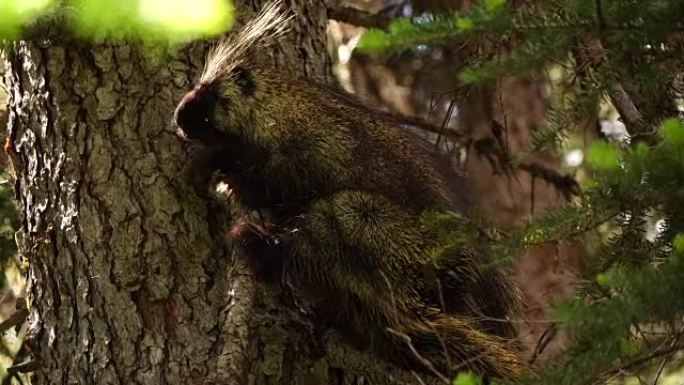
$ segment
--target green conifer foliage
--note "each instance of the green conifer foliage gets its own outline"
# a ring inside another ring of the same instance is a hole
[[[618,383],[637,378],[634,383],[658,384],[668,374],[681,369],[684,346],[684,138],[684,126],[681,119],[684,64],[684,2],[677,0],[557,0],[518,2],[516,8],[501,1],[481,1],[466,10],[450,16],[424,15],[417,19],[395,20],[387,30],[370,30],[360,42],[360,49],[369,52],[399,51],[446,44],[476,44],[481,51],[459,75],[463,84],[491,83],[506,76],[555,72],[546,123],[532,134],[529,147],[510,162],[516,163],[527,154],[544,150],[560,151],[573,140],[573,125],[605,109],[614,110],[627,127],[628,140],[598,139],[584,149],[580,196],[510,233],[483,230],[475,232],[459,216],[439,215],[424,218],[427,225],[444,227],[443,247],[466,247],[478,239],[485,239],[498,260],[505,260],[526,247],[572,239],[584,240],[593,262],[575,298],[555,308],[555,326],[567,332],[571,341],[565,351],[517,382],[524,384],[575,384]],[[501,46],[516,48],[502,53]]]

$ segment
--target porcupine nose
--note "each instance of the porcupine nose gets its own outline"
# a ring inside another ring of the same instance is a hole
[[[185,95],[177,107],[174,114],[174,119],[177,126],[182,129],[185,134],[190,138],[192,138],[205,131],[209,128],[209,114],[216,100],[211,92],[203,92],[199,89],[194,89]]]

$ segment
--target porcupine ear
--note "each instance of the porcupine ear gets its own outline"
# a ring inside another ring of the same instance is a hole
[[[292,18],[282,6],[282,0],[275,0],[266,4],[258,15],[247,23],[239,32],[222,39],[211,51],[207,58],[203,72],[200,79],[201,83],[208,84],[224,75],[230,75],[234,69],[245,63],[249,51],[257,46],[264,47],[273,43],[280,37],[289,30],[289,23]]]

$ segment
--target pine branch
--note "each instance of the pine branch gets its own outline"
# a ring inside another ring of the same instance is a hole
[[[551,184],[559,190],[567,198],[574,195],[579,195],[580,191],[579,185],[573,177],[568,175],[563,175],[548,167],[532,162],[514,162],[512,157],[506,150],[496,143],[493,138],[483,138],[472,142],[472,148],[479,155],[487,159],[493,167],[507,173],[513,168],[530,173],[534,177],[540,178]]]
[[[660,348],[655,350],[650,353],[634,359],[616,368],[610,370],[606,372],[606,375],[610,375],[617,374],[626,370],[632,369],[643,365],[656,358],[669,355],[674,354],[684,349],[684,345],[680,344],[676,344],[665,348]]]
[[[523,163],[517,166],[520,170],[526,171],[532,175],[533,177],[540,178],[555,186],[558,190],[562,192],[566,199],[567,199],[574,195],[579,195],[581,191],[578,183],[571,175],[563,175],[552,169],[537,163]]]

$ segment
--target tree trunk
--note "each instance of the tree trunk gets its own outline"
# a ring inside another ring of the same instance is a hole
[[[28,261],[29,324],[32,351],[38,367],[31,377],[34,384],[290,384],[403,383],[407,375],[350,349],[332,333],[320,333],[287,294],[287,289],[259,284],[227,242],[214,206],[195,197],[184,172],[190,156],[169,123],[175,106],[201,68],[206,44],[197,44],[175,51],[157,46],[138,47],[124,43],[85,44],[66,41],[16,42],[8,49],[9,128],[23,224],[17,237],[22,258]],[[289,1],[297,14],[296,24],[286,42],[269,50],[267,59],[302,75],[322,77],[328,72],[325,40],[326,16],[324,3],[318,0]]]

